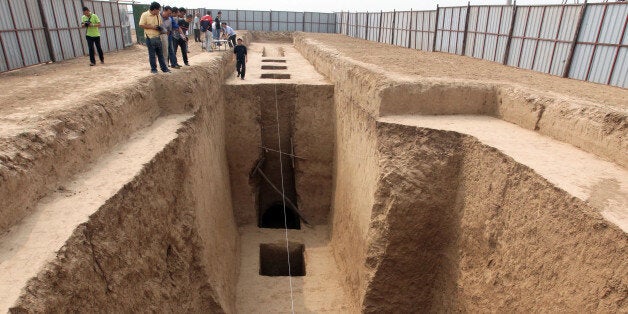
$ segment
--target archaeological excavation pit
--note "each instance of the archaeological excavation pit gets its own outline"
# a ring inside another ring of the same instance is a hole
[[[16,133],[12,148],[23,153],[1,155],[0,207],[2,211],[0,246],[0,310],[65,312],[70,311],[167,311],[244,313],[289,312],[293,303],[297,312],[625,312],[628,274],[626,209],[627,163],[620,142],[625,136],[625,112],[578,99],[557,99],[562,87],[551,93],[511,83],[495,84],[490,75],[468,79],[422,76],[404,72],[413,66],[402,62],[389,68],[381,60],[403,60],[384,57],[409,53],[402,47],[378,46],[337,35],[295,33],[291,43],[264,40],[264,32],[244,36],[249,51],[246,80],[236,79],[230,58],[193,56],[188,70],[150,78],[151,84],[134,81],[114,92],[122,98],[113,100],[109,91],[93,97],[100,104],[66,112],[44,133]],[[514,78],[534,75],[517,69],[456,57],[448,61],[456,66],[493,67],[488,73],[508,72]],[[550,78],[584,91],[592,84]],[[416,54],[423,62],[436,64],[442,55]],[[288,64],[277,73],[266,73],[268,62]],[[358,46],[371,53],[353,53]]]
[[[262,65],[262,70],[286,70],[287,68],[287,66],[280,66],[266,65]]]
[[[286,243],[273,244],[269,243],[260,244],[260,270],[259,274],[263,276],[305,276],[306,272],[306,268],[304,256],[304,245],[302,244],[291,242],[286,249]]]
[[[262,73],[260,77],[263,79],[290,79],[291,75],[289,74],[285,74],[267,73]]]

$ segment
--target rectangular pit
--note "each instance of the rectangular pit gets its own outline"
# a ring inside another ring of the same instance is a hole
[[[259,274],[263,276],[306,276],[306,268],[304,256],[304,245],[299,243],[291,242],[289,244],[289,249],[287,249],[285,243],[276,243],[278,244],[264,243],[260,244],[260,270]],[[289,257],[289,265],[288,262],[288,255]],[[289,255],[287,254],[289,250]]]
[[[259,76],[263,79],[290,79],[291,77],[291,75],[290,74],[286,74],[268,73],[264,73]]]
[[[262,65],[261,69],[262,68],[264,70],[286,70],[287,68],[287,66],[283,66],[267,65]]]
[[[286,60],[276,59],[264,59],[260,61],[263,62],[269,62],[282,63],[286,63]]]

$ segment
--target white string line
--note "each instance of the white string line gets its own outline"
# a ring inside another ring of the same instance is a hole
[[[291,275],[290,254],[288,232],[285,196],[284,184],[283,173],[283,161],[282,163],[283,156],[279,153],[280,169],[281,181],[282,199],[284,219],[285,235],[287,256],[288,268],[288,274],[290,286],[291,312],[294,314],[294,307],[293,288]],[[276,117],[277,124],[278,140],[279,151],[282,152],[281,146],[280,125],[279,121],[278,102],[278,98],[277,93],[276,84],[274,84],[275,99]]]

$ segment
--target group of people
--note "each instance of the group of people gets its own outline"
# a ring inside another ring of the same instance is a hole
[[[186,9],[167,6],[162,7],[159,3],[153,2],[150,6],[148,11],[143,13],[140,18],[139,25],[144,30],[149,56],[149,61],[152,73],[157,73],[157,60],[162,72],[170,72],[170,68],[178,69],[182,67],[178,62],[177,54],[180,47],[184,65],[189,67],[188,58],[188,31],[193,18],[193,14],[187,14]]]
[[[149,61],[151,68],[151,73],[158,73],[157,66],[157,60],[162,72],[170,72],[166,60],[169,62],[171,68],[177,69],[181,67],[177,61],[177,51],[180,46],[183,58],[184,65],[188,66],[188,35],[191,22],[196,42],[201,42],[201,33],[205,33],[205,46],[208,51],[213,51],[213,44],[220,45],[219,38],[227,38],[230,47],[234,47],[234,56],[237,60],[237,67],[238,75],[242,80],[244,78],[247,55],[246,47],[242,45],[242,40],[238,39],[236,44],[236,34],[234,30],[221,20],[222,12],[219,11],[214,19],[211,15],[211,11],[206,12],[205,16],[201,17],[188,14],[184,8],[174,8],[167,6],[162,7],[158,2],[152,2],[148,10],[141,15],[139,25],[144,30],[149,56]]]
[[[229,46],[234,48],[233,53],[236,60],[236,69],[240,78],[244,80],[247,59],[247,48],[242,44],[242,39],[238,39],[236,45],[236,33],[226,22],[222,21],[222,12],[218,12],[213,19],[209,10],[202,18],[198,15],[187,14],[187,9],[167,6],[162,7],[158,2],[152,2],[148,10],[141,15],[139,25],[144,31],[148,50],[151,73],[158,73],[157,64],[164,73],[170,72],[170,68],[178,69],[182,67],[178,64],[177,54],[180,47],[184,65],[189,67],[188,58],[188,36],[191,22],[196,42],[202,42],[201,33],[205,34],[204,48],[209,52],[213,51],[213,46],[222,44],[221,38],[225,39]],[[81,21],[81,26],[86,28],[86,36],[90,59],[90,66],[94,66],[96,62],[95,57],[95,49],[98,53],[100,61],[104,64],[104,57],[100,42],[99,28],[102,26],[99,17],[92,13],[87,7],[83,7],[83,15]]]
[[[226,40],[230,47],[234,47],[236,44],[236,33],[226,22],[222,21],[222,13],[220,10],[214,18],[211,11],[207,11],[203,17],[200,17],[198,13],[195,16],[193,25],[195,36],[195,42],[201,42],[207,51],[212,52],[214,46],[219,46],[223,44],[220,41],[221,39]],[[205,41],[201,41],[201,33],[205,34]]]

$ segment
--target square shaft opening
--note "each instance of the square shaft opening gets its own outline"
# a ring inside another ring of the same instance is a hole
[[[306,272],[305,268],[304,251],[304,245],[300,243],[289,242],[289,264],[288,261],[288,255],[285,243],[264,243],[260,244],[260,275],[265,276],[305,276]]]

